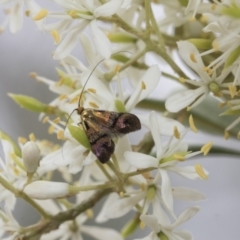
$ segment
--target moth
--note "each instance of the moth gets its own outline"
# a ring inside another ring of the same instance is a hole
[[[85,131],[90,143],[92,152],[95,154],[99,161],[103,164],[108,162],[115,149],[115,144],[112,138],[115,137],[119,137],[122,135],[130,133],[141,129],[141,125],[140,121],[136,115],[129,113],[121,113],[110,111],[100,110],[88,108],[85,109],[84,107],[80,106],[80,103],[82,95],[87,83],[91,76],[93,72],[96,68],[104,59],[96,65],[88,77],[83,87],[79,97],[78,103],[78,107],[73,111],[77,111],[78,115],[80,115],[81,121],[78,125],[82,125],[84,130]]]
[[[81,123],[90,143],[92,151],[96,156],[101,163],[103,164],[108,162],[115,149],[115,144],[112,138],[114,137],[118,137],[125,134],[136,131],[141,129],[141,124],[137,116],[133,114],[129,113],[121,113],[109,111],[91,109],[89,108],[86,109],[78,105],[77,112],[81,118]]]

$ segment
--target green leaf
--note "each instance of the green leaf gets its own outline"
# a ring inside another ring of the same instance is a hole
[[[81,128],[77,126],[74,126],[70,124],[69,123],[68,128],[69,130],[73,138],[74,138],[82,145],[86,148],[90,150],[91,148],[91,144],[90,146],[89,140],[87,136],[85,131]]]
[[[11,137],[7,135],[7,134],[2,131],[0,131],[0,135],[1,139],[9,141],[13,147],[14,151],[15,154],[19,157],[21,157],[22,153],[21,155],[21,150]]]
[[[237,60],[240,55],[240,46],[238,47],[231,52],[228,57],[226,61],[225,62],[224,68],[226,68],[230,66]]]

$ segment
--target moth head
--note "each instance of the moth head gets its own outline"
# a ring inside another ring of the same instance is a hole
[[[76,108],[78,115],[81,115],[84,110],[84,108],[82,106],[78,106],[77,110]]]

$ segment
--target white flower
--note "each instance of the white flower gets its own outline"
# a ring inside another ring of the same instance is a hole
[[[85,214],[81,214],[73,221],[69,221],[65,222],[56,230],[54,230],[47,234],[45,234],[39,239],[44,240],[49,240],[49,239],[53,240],[57,239],[59,240],[72,239],[76,239],[83,240],[83,238],[82,233],[92,237],[97,240],[113,239],[116,240],[123,240],[123,239],[119,233],[115,230],[108,228],[89,226],[84,224],[87,219],[86,215]]]
[[[164,147],[161,138],[161,127],[156,116],[155,112],[152,112],[149,117],[150,128],[155,143],[156,149],[156,157],[140,153],[127,151],[124,155],[128,162],[139,169],[149,168],[151,167],[158,168],[161,178],[161,193],[163,201],[169,211],[173,211],[173,201],[172,190],[169,176],[168,175],[168,171],[172,171],[190,179],[196,179],[200,177],[193,166],[186,167],[180,168],[174,165],[178,164],[178,159],[181,161],[201,153],[200,151],[191,153],[187,152],[188,144],[181,142],[184,135],[179,139],[173,142],[173,137],[171,137],[167,144]]]
[[[177,240],[175,239],[182,240],[190,240],[192,239],[192,235],[187,231],[180,230],[175,230],[178,226],[189,220],[191,218],[199,211],[199,207],[192,207],[188,209],[187,209],[180,214],[176,220],[176,221],[171,224],[170,222],[160,222],[157,215],[156,216],[150,215],[143,215],[140,217],[141,221],[145,223],[148,227],[150,227],[152,231],[147,237],[140,239],[134,239],[137,240],[155,240],[165,238],[169,240]]]
[[[47,25],[45,26],[45,30],[50,31],[54,30],[58,31],[62,39],[54,54],[54,59],[62,59],[66,57],[72,50],[76,45],[80,36],[85,28],[89,25],[90,27],[93,42],[99,55],[104,58],[108,59],[110,56],[112,51],[111,48],[111,44],[105,33],[99,28],[97,24],[96,19],[100,17],[106,17],[110,16],[114,14],[122,7],[126,8],[128,4],[122,0],[117,0],[109,1],[102,5],[97,4],[93,1],[76,1],[72,2],[55,0],[55,2],[64,8],[64,13],[51,13],[47,16],[63,19],[59,22]]]
[[[204,65],[199,53],[197,49],[193,44],[186,41],[178,41],[179,54],[186,64],[196,72],[199,76],[200,80],[198,81],[183,79],[187,83],[191,84],[197,88],[193,90],[190,89],[179,92],[169,97],[166,102],[165,105],[168,111],[173,112],[177,112],[186,107],[191,108],[195,107],[200,103],[211,93],[218,95],[221,93],[229,93],[229,91],[225,90],[227,86],[223,84],[223,82],[228,74],[230,73],[230,69],[224,69],[220,75],[216,77],[216,71],[211,72],[207,73],[207,69]]]

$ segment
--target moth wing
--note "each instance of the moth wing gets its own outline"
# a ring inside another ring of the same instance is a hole
[[[108,135],[113,136],[130,133],[131,132],[142,129],[141,128],[141,124],[138,118],[134,114],[128,113],[120,113],[107,111],[95,110],[94,109],[93,114],[97,123],[103,128]]]

